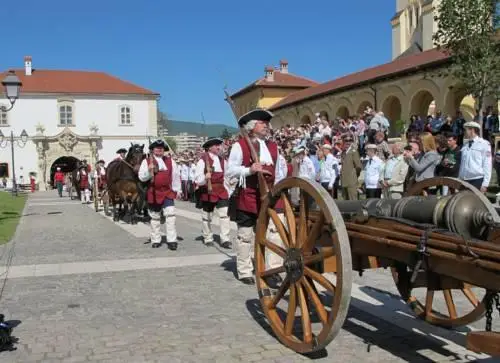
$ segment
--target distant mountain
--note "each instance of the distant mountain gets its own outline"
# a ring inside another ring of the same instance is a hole
[[[236,128],[222,124],[206,124],[193,122],[169,120],[167,122],[168,136],[173,136],[177,135],[181,133],[186,133],[195,135],[199,136],[218,137],[220,136],[224,129],[228,130],[231,135],[240,131]]]

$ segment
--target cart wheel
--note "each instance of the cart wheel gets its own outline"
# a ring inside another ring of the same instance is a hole
[[[271,197],[263,201],[256,225],[255,244],[255,272],[257,288],[262,309],[274,333],[283,344],[298,353],[310,353],[323,349],[339,332],[345,320],[349,308],[352,279],[352,267],[350,246],[347,231],[340,213],[334,201],[325,189],[318,183],[299,177],[292,177],[283,180],[274,186]],[[283,262],[277,267],[269,269],[266,264],[266,257],[269,253],[281,257]],[[270,220],[275,224],[275,234],[283,243],[281,248],[267,233]],[[284,280],[277,286],[269,286],[269,278],[276,274],[284,275]],[[289,195],[297,191],[298,207],[293,207]],[[280,208],[283,208],[284,216],[280,219]],[[297,308],[300,312],[296,315]]]
[[[419,288],[413,288],[409,282],[413,273],[412,268],[404,264],[399,264],[392,268],[392,275],[398,290],[403,299],[418,317],[434,325],[450,328],[458,327],[469,324],[481,319],[485,313],[484,298],[487,290],[459,281],[455,281],[442,275],[432,274],[424,277],[425,281]],[[500,218],[488,199],[474,187],[468,183],[456,178],[436,177],[415,184],[407,191],[406,196],[420,196],[428,187],[437,186],[446,186],[461,192],[467,190],[483,201],[483,208],[490,213],[496,223],[500,223]],[[460,308],[457,307],[458,299],[464,300],[465,304],[459,304]],[[451,288],[442,288],[442,285],[446,285]],[[425,299],[425,304],[420,301]]]

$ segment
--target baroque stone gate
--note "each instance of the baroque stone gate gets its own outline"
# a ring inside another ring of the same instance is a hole
[[[90,135],[84,136],[75,134],[72,130],[66,127],[59,134],[52,136],[47,136],[43,134],[43,128],[37,128],[37,135],[31,138],[36,146],[38,162],[39,190],[47,190],[48,185],[50,178],[49,172],[52,164],[59,158],[63,156],[72,156],[80,160],[85,159],[92,165],[96,163],[99,157],[98,150],[102,148],[102,138],[97,134],[97,130],[92,130]]]

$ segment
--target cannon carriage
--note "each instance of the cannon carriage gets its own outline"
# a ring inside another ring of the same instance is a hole
[[[356,201],[336,201],[317,183],[303,178],[291,177],[281,181],[270,190],[264,187],[261,191],[261,204],[255,234],[255,273],[257,290],[263,311],[276,337],[285,345],[298,353],[310,353],[322,349],[330,343],[339,332],[346,318],[350,302],[353,273],[371,269],[386,268],[391,272],[401,297],[418,317],[431,324],[451,328],[456,328],[476,321],[487,315],[486,331],[469,333],[466,346],[472,350],[500,356],[500,334],[490,331],[493,308],[500,308],[498,297],[500,289],[500,217],[488,199],[470,184],[453,178],[433,178],[414,185],[401,200],[371,199]],[[445,185],[455,192],[443,197],[423,196],[427,187]],[[271,220],[284,243],[282,248],[265,237]],[[283,266],[271,269],[266,267],[266,256],[271,252],[283,258]],[[454,302],[455,294],[461,294],[471,305],[466,311],[458,311]],[[276,274],[284,276],[283,283],[272,287],[267,278]],[[275,207],[278,200],[282,200],[284,218],[279,215]],[[415,290],[423,290],[424,294],[414,294]],[[439,298],[443,300],[443,304],[434,303]]]

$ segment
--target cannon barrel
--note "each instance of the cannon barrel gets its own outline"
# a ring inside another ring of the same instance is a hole
[[[487,228],[495,222],[492,213],[474,191],[465,190],[444,197],[438,198],[434,196],[425,197],[419,196],[408,196],[398,200],[384,199],[371,199],[355,201],[335,201],[344,218],[356,216],[365,216],[388,217],[402,219],[416,223],[433,225],[439,228],[446,229],[467,238],[484,239]]]

